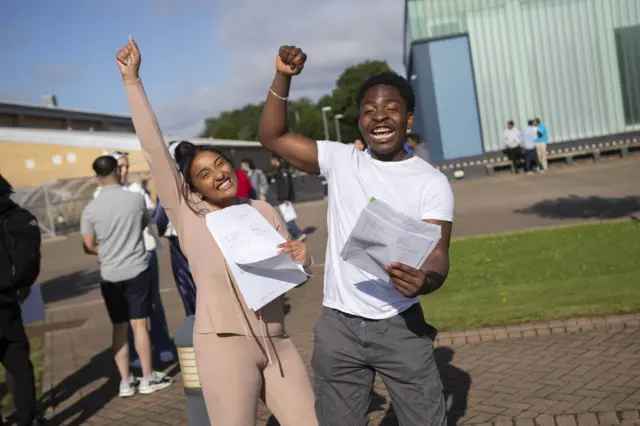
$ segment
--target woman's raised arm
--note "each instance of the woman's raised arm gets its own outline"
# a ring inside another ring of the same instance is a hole
[[[183,200],[181,191],[183,180],[175,165],[174,161],[169,152],[139,76],[141,57],[139,50],[134,40],[130,37],[128,43],[117,53],[117,61],[124,83],[133,121],[137,136],[141,144],[143,155],[149,166],[157,193],[172,222],[177,223],[178,219],[178,210]]]

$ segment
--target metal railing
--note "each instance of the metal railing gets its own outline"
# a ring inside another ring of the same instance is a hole
[[[82,212],[87,203],[93,199],[93,194],[98,185],[97,181],[93,178],[78,178],[50,182],[38,187],[17,190],[12,199],[36,216],[44,237],[54,237],[68,234],[79,230]],[[305,202],[323,199],[326,195],[326,184],[323,178],[315,176],[298,174],[294,179],[294,186],[296,194],[296,202]],[[275,186],[271,183],[267,201],[274,205],[278,204],[276,195]],[[146,173],[139,173],[131,176],[132,181],[139,181],[150,176]]]

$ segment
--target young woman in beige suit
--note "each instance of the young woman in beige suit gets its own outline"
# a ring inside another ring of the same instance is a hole
[[[194,342],[199,375],[210,419],[212,425],[243,426],[255,424],[259,399],[262,398],[283,426],[316,426],[317,422],[314,409],[314,397],[306,369],[295,347],[285,332],[282,299],[276,299],[257,312],[250,310],[242,298],[220,250],[207,228],[204,216],[209,212],[243,203],[249,203],[260,212],[287,241],[289,236],[285,225],[274,209],[265,202],[237,198],[237,179],[232,165],[223,154],[212,146],[184,144],[176,155],[180,170],[176,168],[165,143],[138,74],[141,58],[137,45],[131,39],[117,54],[117,61],[125,86],[134,125],[161,201],[180,238],[181,246],[188,259],[197,288],[195,331]],[[281,246],[281,250],[306,267],[312,265],[304,243],[289,241]]]

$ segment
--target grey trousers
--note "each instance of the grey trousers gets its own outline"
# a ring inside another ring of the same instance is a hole
[[[400,314],[385,320],[371,320],[350,315],[325,307],[314,330],[314,349],[312,363],[315,375],[316,412],[320,426],[366,426],[369,405],[371,400],[375,374],[379,374],[389,391],[395,413],[401,426],[446,426],[446,409],[441,380],[434,358],[433,346],[436,330],[425,322],[420,304],[416,304]]]

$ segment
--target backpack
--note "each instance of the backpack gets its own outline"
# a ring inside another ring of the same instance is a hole
[[[40,272],[41,254],[41,235],[37,219],[28,211],[16,205],[0,215],[0,254],[5,260],[1,265],[0,273],[3,277],[0,281],[3,290],[8,288],[19,289],[33,286]]]

